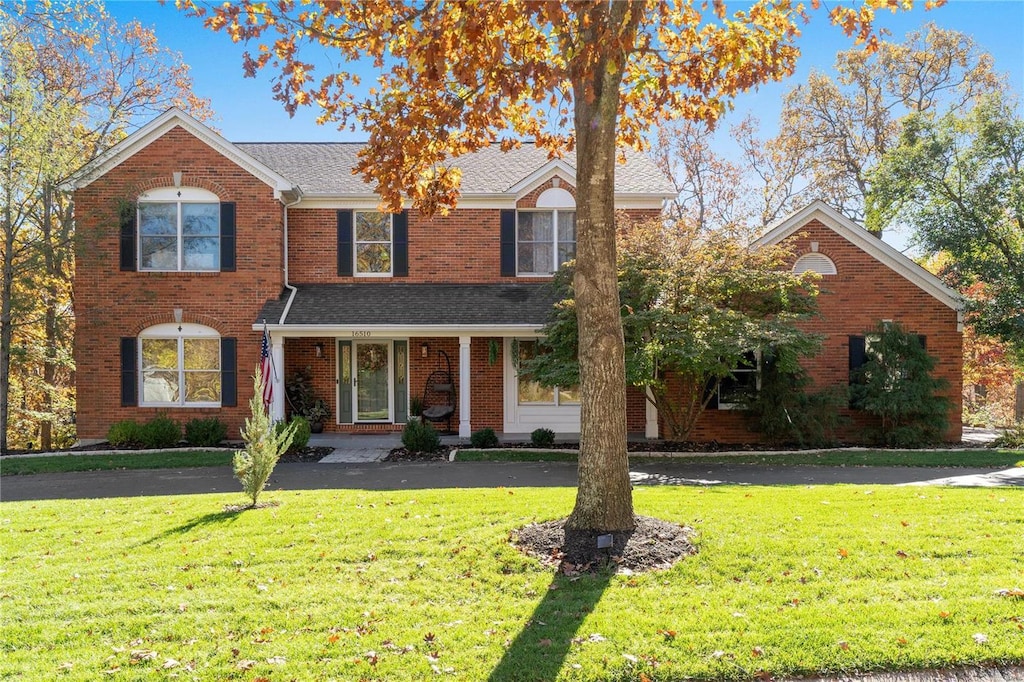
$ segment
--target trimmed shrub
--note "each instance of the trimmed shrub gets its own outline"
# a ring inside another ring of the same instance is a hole
[[[440,449],[441,446],[440,437],[432,425],[428,422],[416,420],[412,420],[407,423],[402,433],[402,442],[409,451],[416,452],[434,452]]]
[[[227,437],[227,426],[216,417],[202,419],[196,418],[189,421],[185,426],[185,440],[191,445],[203,447],[211,447],[219,445]]]
[[[485,428],[472,433],[470,439],[470,443],[474,448],[485,449],[498,447],[500,443],[494,430],[490,428]]]
[[[141,428],[140,439],[143,446],[149,448],[164,448],[176,446],[181,441],[182,435],[181,426],[175,421],[165,415],[159,415],[146,422]]]
[[[1024,449],[1024,421],[1020,421],[1007,429],[993,441],[993,447],[999,447],[1017,449]]]
[[[555,438],[555,434],[552,430],[545,428],[538,428],[531,433],[531,444],[536,447],[550,447],[554,444]]]
[[[113,447],[136,447],[142,444],[142,438],[141,436],[142,426],[133,420],[129,419],[113,423],[108,430],[107,435],[107,440]]]
[[[311,434],[311,427],[308,419],[301,416],[294,416],[290,422],[280,421],[275,424],[276,433],[280,436],[289,427],[294,425],[292,430],[293,436],[291,443],[286,452],[289,454],[293,454],[302,450],[308,445]]]

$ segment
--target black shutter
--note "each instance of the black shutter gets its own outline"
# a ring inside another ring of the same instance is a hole
[[[136,204],[126,204],[121,207],[120,219],[120,271],[136,271],[137,257],[136,235],[137,235]]]
[[[221,407],[233,407],[237,405],[237,343],[234,337],[221,337]]]
[[[926,335],[917,335],[917,339],[922,349],[923,350],[927,351],[926,339]]]
[[[338,210],[337,215],[337,276],[342,277],[353,276],[353,212],[349,210]]]
[[[121,387],[121,407],[135,406],[138,404],[137,389],[138,385],[137,372],[137,341],[135,337],[121,337],[120,343]]]
[[[854,372],[860,368],[867,362],[865,336],[849,336],[848,342],[849,344],[849,360],[850,382],[854,381]]]
[[[511,209],[501,210],[500,223],[500,275],[504,277],[514,277],[516,273],[516,211]]]
[[[222,202],[220,206],[220,270],[226,272],[232,272],[236,270],[236,206],[234,202]]]
[[[407,277],[409,265],[408,250],[408,211],[405,210],[392,216],[393,256],[393,276],[398,277]]]

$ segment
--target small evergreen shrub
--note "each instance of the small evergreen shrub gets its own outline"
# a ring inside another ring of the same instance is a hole
[[[281,435],[287,428],[292,427],[293,431],[293,439],[287,451],[288,454],[293,454],[307,447],[311,434],[311,427],[309,421],[304,417],[296,416],[289,422],[280,421],[275,424],[276,434]]]
[[[158,415],[145,423],[141,428],[140,438],[143,446],[147,448],[164,448],[176,446],[182,440],[182,431],[179,423],[165,415]]]
[[[879,441],[887,446],[902,447],[917,447],[940,442],[948,426],[950,400],[937,394],[946,387],[947,383],[932,376],[936,361],[926,350],[918,337],[905,331],[896,323],[882,323],[870,336],[872,342],[866,350],[867,361],[855,374],[856,383],[851,386],[852,405],[857,408],[880,417]]]
[[[402,442],[409,451],[416,452],[433,452],[439,450],[441,446],[440,437],[432,425],[428,422],[416,420],[412,420],[407,423],[402,433]]]
[[[486,449],[498,447],[500,443],[494,430],[490,428],[485,428],[472,433],[470,439],[470,443],[473,447],[481,449]]]
[[[185,441],[191,445],[202,447],[213,447],[218,445],[227,437],[227,426],[216,417],[201,419],[195,418],[185,424]]]
[[[531,433],[531,442],[533,446],[542,448],[546,447],[550,447],[554,444],[555,438],[555,434],[552,430],[545,428],[538,428]]]
[[[107,440],[113,447],[136,447],[142,444],[142,439],[141,434],[142,428],[140,424],[133,420],[129,419],[113,423],[108,430],[107,435]]]
[[[261,371],[257,366],[254,378],[254,393],[250,401],[250,417],[246,418],[241,434],[245,445],[244,449],[236,451],[233,458],[233,469],[243,488],[245,495],[251,499],[251,506],[256,508],[259,495],[264,488],[281,455],[289,449],[296,427],[293,422],[281,430],[276,429],[266,412],[262,402],[264,383]]]

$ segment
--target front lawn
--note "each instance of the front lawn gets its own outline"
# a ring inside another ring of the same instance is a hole
[[[525,523],[566,515],[575,491],[567,488],[374,492],[352,491],[273,492],[264,496],[281,506],[232,514],[222,510],[242,497],[227,495],[0,503],[0,679],[137,679],[175,675],[186,679],[417,680],[611,680],[751,679],[762,670],[774,676],[1024,662],[1024,554],[1024,489],[979,490],[834,486],[826,487],[636,488],[636,511],[694,527],[699,552],[664,572],[635,575],[562,576],[509,546],[509,533]]]
[[[680,453],[671,455],[671,462],[702,464],[749,464],[779,466],[800,466],[809,465],[832,466],[896,466],[919,467],[1011,467],[1024,465],[1021,461],[1021,451],[1006,449],[955,449],[930,451],[914,450],[841,450],[813,451],[778,454],[767,452],[754,452],[731,455],[722,455],[695,453]],[[571,450],[495,449],[459,449],[456,457],[457,461],[577,461],[576,451]],[[629,458],[632,463],[664,462],[667,458],[630,452]]]
[[[233,451],[199,451],[149,452],[143,451],[115,454],[81,454],[53,455],[36,457],[30,456],[5,457],[0,460],[0,475],[15,475],[103,470],[181,468],[231,465]]]

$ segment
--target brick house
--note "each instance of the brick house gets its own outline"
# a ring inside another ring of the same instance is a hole
[[[247,412],[252,373],[259,362],[264,328],[268,332],[274,368],[273,416],[287,416],[284,382],[297,371],[309,369],[315,393],[329,405],[326,431],[399,430],[407,419],[412,398],[423,397],[461,437],[486,426],[507,434],[527,434],[541,426],[563,434],[578,432],[579,402],[575,387],[544,388],[518,375],[515,355],[529,354],[556,298],[548,285],[554,268],[575,252],[574,156],[554,160],[530,145],[509,153],[489,148],[457,160],[464,176],[459,207],[447,216],[424,217],[412,209],[391,215],[376,212],[378,198],[351,170],[361,144],[233,143],[174,108],[148,123],[82,170],[73,181],[77,228],[75,309],[79,439],[102,440],[111,424],[122,419],[145,420],[160,412],[180,420],[217,415],[235,436]],[[959,299],[932,276],[824,205],[814,204],[773,229],[764,240],[793,240],[801,267],[831,263],[837,274],[823,276],[822,316],[809,324],[829,335],[823,353],[812,361],[811,371],[820,382],[847,381],[849,339],[884,319],[895,319],[926,336],[959,410],[960,368]],[[635,217],[657,216],[674,189],[651,161],[631,153],[616,172],[615,205]],[[694,436],[726,442],[751,439],[738,412],[721,409],[705,413]],[[658,417],[639,391],[629,390],[629,430],[657,437]]]

